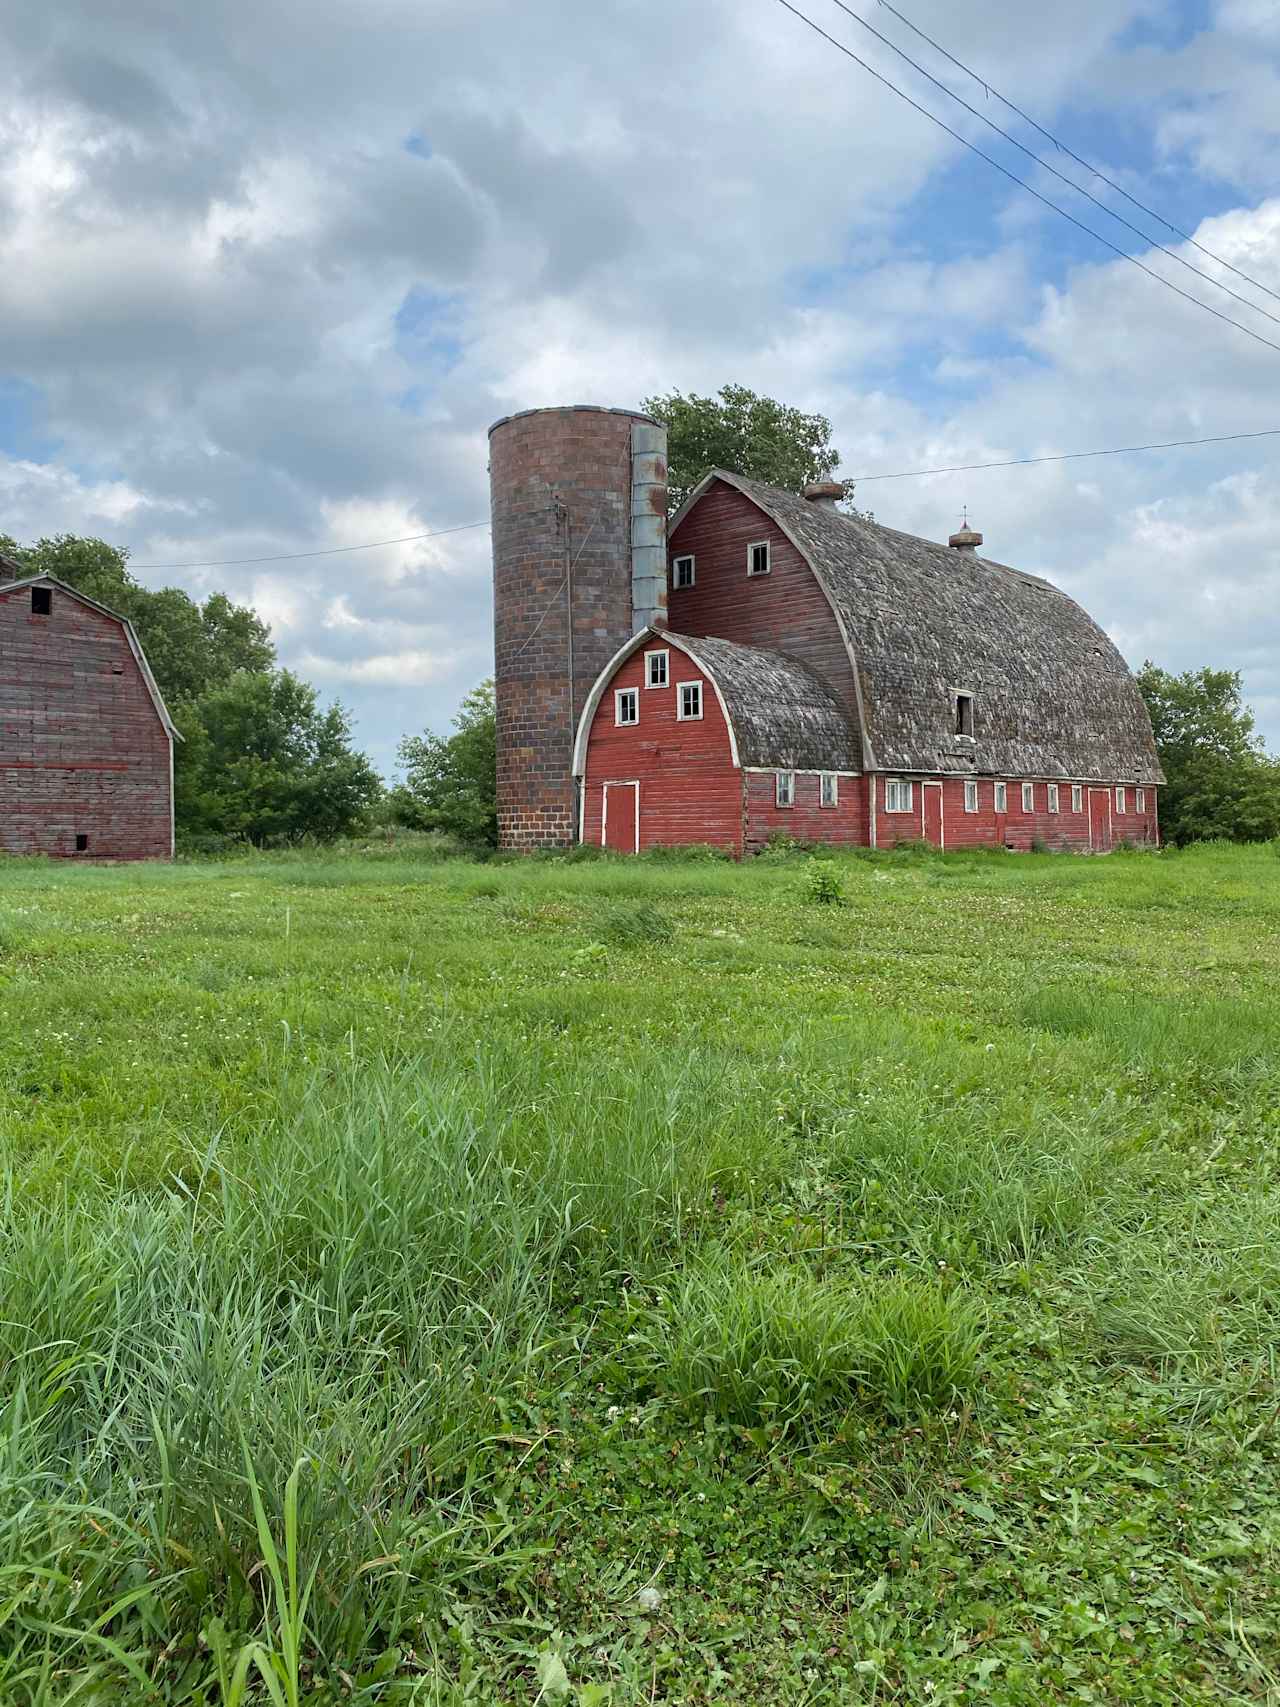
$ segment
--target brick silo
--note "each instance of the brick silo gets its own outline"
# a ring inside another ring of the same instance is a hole
[[[578,817],[572,761],[577,718],[601,669],[632,634],[666,615],[666,429],[647,415],[583,405],[527,411],[501,419],[489,430],[494,590],[499,845],[512,850],[565,847],[577,840]]]

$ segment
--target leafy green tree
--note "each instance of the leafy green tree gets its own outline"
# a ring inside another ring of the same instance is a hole
[[[674,514],[707,471],[717,467],[796,492],[811,482],[831,479],[841,455],[830,443],[832,424],[823,415],[807,414],[740,386],[725,385],[715,398],[675,392],[646,399],[641,407],[668,427],[669,503]]]
[[[272,670],[276,657],[268,628],[250,607],[236,605],[217,592],[200,604],[179,588],[148,589],[127,570],[128,554],[96,538],[61,535],[21,548],[0,538],[0,549],[9,550],[32,573],[49,573],[132,621],[162,694],[172,710],[223,683],[238,671],[264,672]]]
[[[323,840],[351,832],[382,793],[382,783],[367,757],[352,749],[349,717],[338,703],[322,710],[315,689],[286,670],[261,673],[241,671],[188,706],[181,726],[188,746],[175,784],[179,817],[185,831],[242,837],[257,844],[312,836]]]
[[[1266,752],[1249,709],[1242,703],[1240,672],[1203,669],[1174,675],[1147,661],[1136,678],[1151,717],[1154,736],[1167,781],[1159,799],[1163,838],[1177,844],[1218,837],[1241,841],[1265,840],[1280,835],[1280,764]]]
[[[392,793],[392,807],[399,820],[413,828],[443,830],[475,846],[497,845],[495,704],[493,682],[489,679],[469,692],[454,720],[455,733],[445,739],[431,733],[404,738],[397,753],[406,774],[404,783]]]

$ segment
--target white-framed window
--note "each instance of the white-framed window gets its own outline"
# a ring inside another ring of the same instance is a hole
[[[748,543],[746,550],[747,575],[754,576],[768,574],[770,570],[770,543],[766,541]]]
[[[1137,788],[1135,798],[1135,810],[1139,813],[1145,813],[1146,809],[1146,798],[1145,789]]]
[[[669,653],[666,649],[646,652],[646,688],[665,688],[669,681]]]
[[[974,734],[974,695],[969,691],[957,690],[954,694],[954,732],[955,736],[972,738]]]
[[[1024,782],[1021,786],[1022,811],[1027,812],[1034,812],[1034,783]]]
[[[1059,786],[1053,783],[1047,785],[1047,805],[1049,813],[1059,813]]]
[[[834,808],[838,806],[838,777],[836,773],[820,773],[820,807],[827,808]]]
[[[702,683],[698,681],[677,684],[677,721],[700,720],[703,716],[703,698]]]
[[[1114,791],[1115,808],[1117,812],[1124,814],[1127,808],[1126,802],[1127,798],[1125,788],[1121,786],[1117,786]]]
[[[675,556],[672,562],[672,584],[674,588],[679,589],[691,587],[695,584],[695,557],[691,554]]]
[[[999,781],[994,784],[994,811],[998,814],[1005,814],[1007,810],[1007,783]]]
[[[615,723],[619,726],[637,724],[639,720],[638,711],[638,690],[634,688],[615,690]]]
[[[1080,813],[1083,809],[1083,789],[1082,785],[1072,785],[1071,794],[1071,809],[1073,813]]]
[[[788,771],[778,771],[775,777],[775,797],[776,805],[780,807],[793,807],[795,800],[795,773]]]
[[[913,782],[902,779],[887,779],[885,785],[885,812],[911,812],[913,804]]]
[[[976,813],[979,809],[979,785],[976,779],[966,779],[964,785],[964,810],[968,813]]]

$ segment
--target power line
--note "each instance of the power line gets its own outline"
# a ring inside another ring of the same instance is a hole
[[[165,563],[129,564],[130,569],[166,571],[261,564],[291,561],[343,554],[352,552],[426,540],[491,525],[486,520],[413,535],[343,547],[282,555],[187,563]]]
[[[998,91],[984,78],[923,31],[887,0],[877,1],[898,20],[960,70],[980,84],[986,94],[994,97],[1056,147],[1141,211],[1154,219],[1216,263],[1279,301],[1280,293],[1223,259],[1157,211],[1144,204],[1098,168],[1080,156],[1016,104]]]
[[[1143,242],[1252,311],[1280,326],[1280,318],[1260,305],[1241,295],[1221,281],[1158,241],[1026,146],[935,76],[842,0],[832,0],[837,7],[938,89],[1040,167],[1135,235]]]
[[[931,475],[1004,468],[1151,451],[1169,448],[1178,448],[1269,437],[1280,437],[1280,428],[1178,441],[1168,441],[1131,446],[996,461],[857,476],[850,482],[856,486],[870,481],[893,480]]]
[[[1004,166],[920,103],[792,4],[790,0],[778,0],[779,4],[910,106],[1038,201],[1102,244],[1113,253],[1174,293],[1279,354],[1280,345],[1260,334],[1176,285],[1082,221]]]

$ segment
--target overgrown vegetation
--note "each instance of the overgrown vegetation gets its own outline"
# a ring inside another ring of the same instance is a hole
[[[1150,713],[1155,740],[1167,781],[1158,798],[1163,839],[1178,844],[1221,838],[1244,842],[1264,841],[1280,836],[1280,761],[1268,753],[1256,729],[1253,713],[1243,702],[1241,673],[1204,668],[1173,675],[1148,661],[1136,677]]]
[[[1275,1355],[1280,1274],[1278,865],[1270,847],[1091,860],[997,854],[830,856],[846,905],[813,907],[803,889],[809,859],[463,862],[416,838],[338,857],[294,853],[145,870],[0,863],[0,1120],[6,1168],[0,1270],[0,1699],[7,1703],[602,1703],[1239,1702],[1271,1699],[1280,1675],[1280,1450]]]

